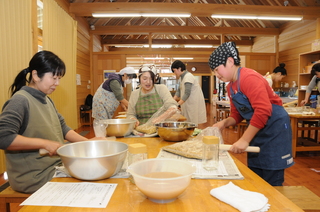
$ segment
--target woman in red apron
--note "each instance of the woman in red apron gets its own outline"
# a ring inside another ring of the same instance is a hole
[[[279,96],[274,93],[274,92],[262,75],[253,70],[248,68],[240,67],[240,60],[238,50],[233,42],[227,42],[218,47],[211,55],[209,61],[209,65],[219,79],[225,82],[230,82],[227,87],[231,108],[231,115],[227,118],[213,125],[213,127],[217,127],[221,130],[227,127],[235,125],[246,119],[248,124],[248,128],[239,140],[234,143],[229,151],[236,153],[243,153],[248,146],[256,146],[260,147],[260,153],[248,153],[248,167],[270,184],[274,186],[281,186],[284,181],[284,169],[293,165],[292,150],[292,142],[291,144],[292,134],[289,116],[282,106],[282,102]]]

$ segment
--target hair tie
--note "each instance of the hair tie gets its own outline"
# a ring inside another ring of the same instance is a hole
[[[27,68],[26,68],[23,70],[25,74],[28,74],[30,71],[28,66]]]

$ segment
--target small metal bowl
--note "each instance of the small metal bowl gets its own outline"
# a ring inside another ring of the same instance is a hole
[[[136,121],[131,119],[109,119],[105,120],[106,125],[107,123],[106,132],[107,136],[110,137],[114,136],[117,137],[122,137],[130,135],[134,128]]]
[[[83,180],[99,180],[108,178],[116,174],[120,171],[122,167],[127,154],[128,149],[128,145],[124,143],[115,141],[97,140],[90,141],[85,141],[68,144],[61,146],[57,151],[57,152],[61,159],[65,168],[67,169],[71,176]]]
[[[154,125],[157,127],[158,135],[164,140],[169,141],[173,141],[175,142],[180,141],[184,141],[186,140],[193,134],[194,130],[197,126],[195,123],[187,122],[176,122],[170,121],[172,122],[167,121],[169,122],[161,122]]]

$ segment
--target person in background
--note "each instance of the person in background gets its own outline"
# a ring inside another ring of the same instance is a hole
[[[103,82],[99,87],[95,93],[93,98],[92,111],[92,116],[94,119],[101,120],[112,119],[116,110],[120,104],[124,111],[127,111],[128,105],[128,101],[124,98],[123,93],[123,87],[127,84],[131,84],[132,78],[136,78],[136,74],[133,67],[125,67],[117,73],[112,73],[108,75],[108,79]]]
[[[169,113],[172,110],[177,109],[177,102],[172,98],[171,94],[166,85],[162,84],[155,84],[157,75],[156,70],[154,66],[150,66],[142,65],[139,71],[139,77],[138,75],[140,85],[138,89],[134,90],[131,94],[129,101],[129,105],[127,114],[127,118],[137,120],[136,127],[140,125],[145,124],[153,115],[155,113],[163,106],[165,111]]]
[[[305,99],[301,101],[300,105],[303,106],[308,102],[311,95],[312,89],[316,87],[320,93],[320,63],[317,63],[313,65],[311,71],[311,75],[313,76],[307,88],[306,92]]]
[[[260,147],[260,153],[247,153],[247,159],[248,167],[270,184],[274,186],[281,186],[284,181],[284,170],[294,164],[292,154],[292,134],[289,115],[282,106],[282,102],[279,96],[275,94],[273,90],[263,76],[254,70],[240,66],[240,59],[238,51],[234,42],[226,42],[219,46],[211,55],[209,59],[209,65],[211,69],[215,73],[216,77],[225,82],[229,82],[227,89],[230,100],[231,113],[229,117],[213,125],[213,127],[217,127],[221,130],[227,127],[236,125],[244,119],[247,120],[248,126],[244,134],[231,146],[230,151],[234,153],[243,153],[249,145]]]
[[[280,63],[279,66],[278,66],[274,69],[272,74],[267,73],[264,77],[268,82],[270,87],[274,86],[273,85],[273,81],[277,82],[282,80],[286,75],[287,77],[287,73],[285,68],[283,67],[285,67],[285,63]]]
[[[181,108],[182,115],[186,117],[188,121],[197,124],[207,123],[206,109],[204,97],[202,90],[199,84],[196,79],[191,73],[186,70],[186,66],[183,62],[179,60],[175,60],[171,65],[171,71],[175,74],[178,81],[179,86],[174,96],[174,98],[178,103]]]
[[[56,154],[57,149],[65,143],[65,139],[70,142],[84,141],[88,139],[80,135],[67,126],[63,117],[58,112],[53,102],[48,95],[54,92],[59,84],[61,79],[65,75],[66,71],[64,62],[56,55],[49,51],[40,51],[33,56],[29,63],[29,67],[21,71],[16,77],[10,88],[11,94],[11,98],[3,104],[2,112],[0,116],[0,148],[5,150],[6,161],[6,165],[10,186],[15,190],[19,192],[32,193],[51,180],[55,172],[55,167],[62,164],[59,157],[50,157]],[[38,149],[44,149],[51,156],[41,156]]]

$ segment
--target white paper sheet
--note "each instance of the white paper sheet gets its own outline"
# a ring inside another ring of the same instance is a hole
[[[217,170],[208,171],[202,168],[202,161],[198,159],[194,159],[188,158],[175,154],[165,151],[161,149],[161,150],[158,155],[157,158],[172,158],[179,159],[191,162],[192,163],[196,166],[196,171],[193,175],[192,178],[199,179],[244,179],[244,178],[231,157],[227,151],[220,151],[219,156],[219,166]]]
[[[117,184],[97,183],[92,183],[82,182],[78,183],[58,182],[48,182],[19,205],[53,206],[79,207],[94,208],[105,208],[109,202],[111,197],[115,190]]]

